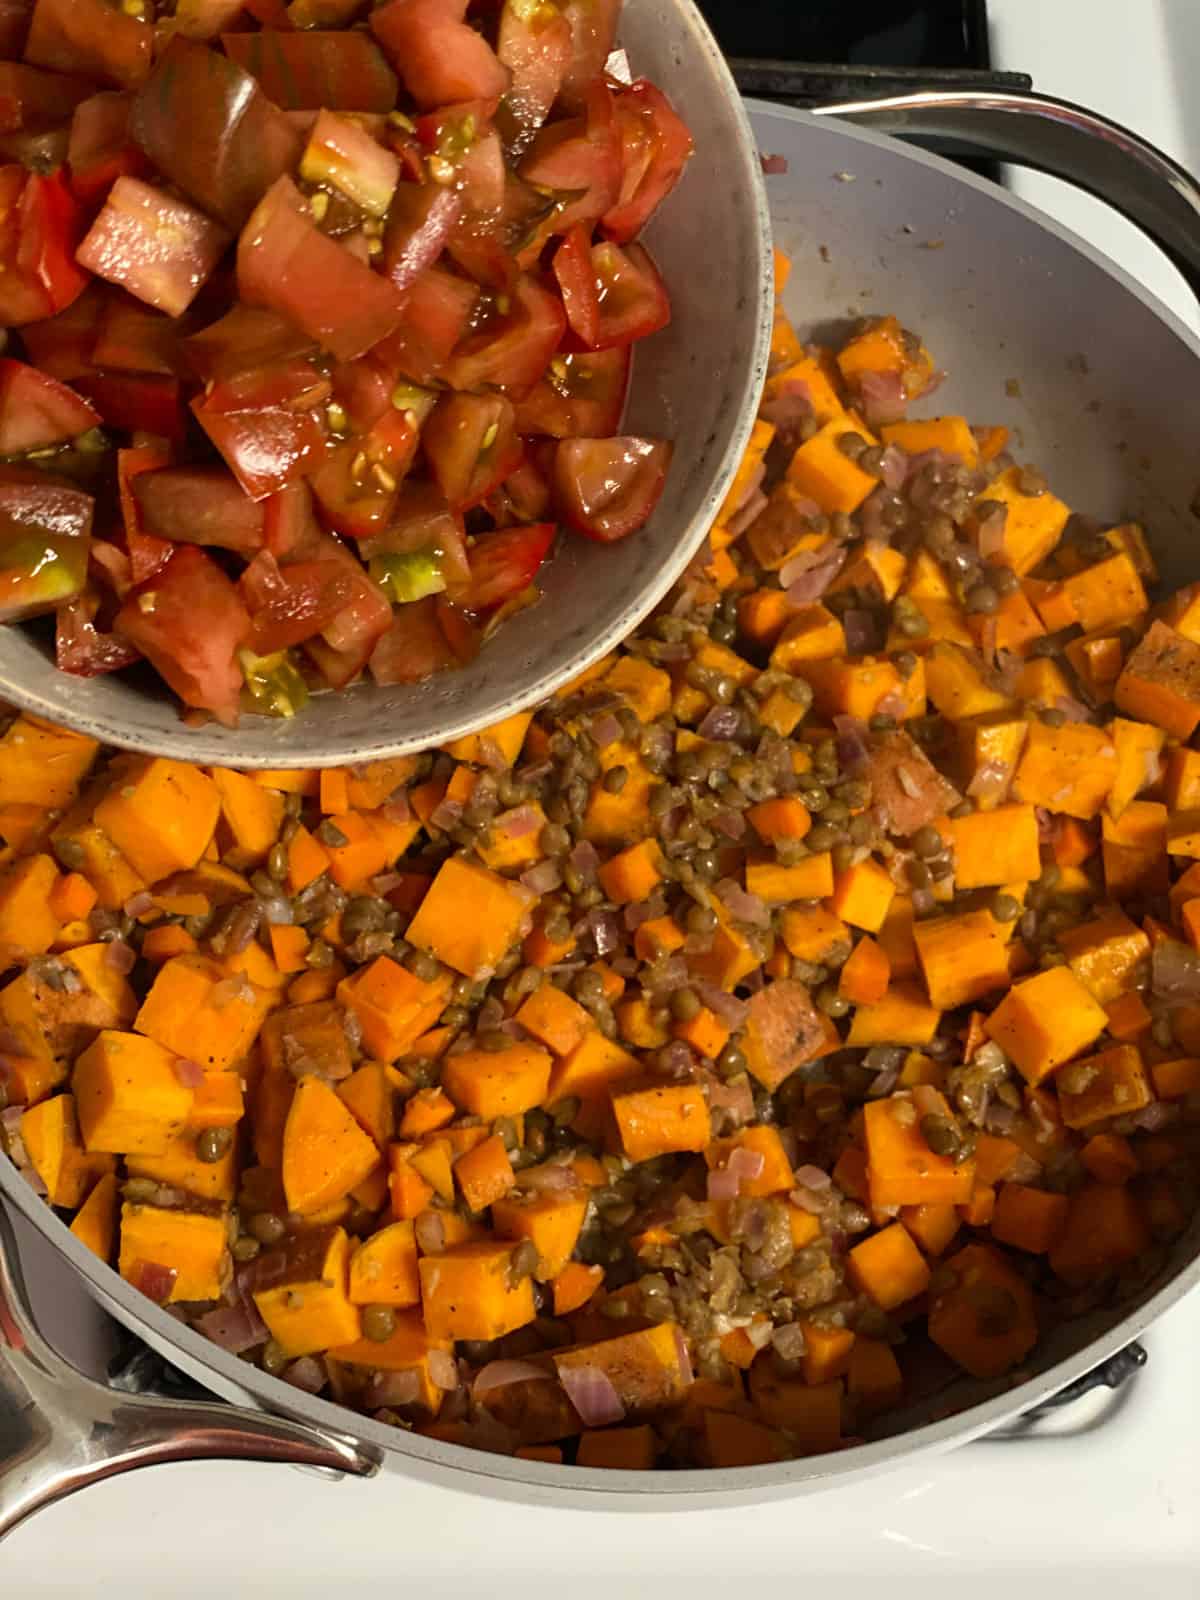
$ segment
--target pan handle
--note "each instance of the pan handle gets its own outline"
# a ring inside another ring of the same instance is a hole
[[[966,90],[921,92],[813,107],[817,115],[834,116],[920,144],[941,154],[1003,160],[1061,177],[1106,202],[1138,226],[1163,250],[1200,298],[1200,185],[1179,163],[1125,127],[1073,103],[1042,95]]]
[[[114,1391],[80,1372],[49,1345],[35,1325],[18,1261],[11,1224],[0,1206],[0,1540],[38,1510],[103,1479],[141,1467],[164,1462],[218,1458],[253,1460],[320,1467],[343,1475],[370,1476],[379,1464],[349,1437],[299,1424],[277,1416],[225,1405]]]

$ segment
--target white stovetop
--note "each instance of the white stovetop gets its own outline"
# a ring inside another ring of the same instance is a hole
[[[1200,1595],[1200,1456],[1194,1433],[1200,1410],[1200,1296],[1193,1294],[1146,1339],[1151,1361],[1114,1419],[1091,1434],[1026,1443],[984,1443],[867,1485],[771,1507],[666,1517],[536,1511],[477,1500],[389,1475],[368,1483],[332,1483],[286,1468],[208,1463],[161,1468],[109,1482],[36,1517],[0,1548],[0,1592],[17,1600],[74,1600],[102,1585],[129,1600],[285,1600],[325,1600],[370,1585],[377,1594],[592,1600],[618,1592],[676,1600],[723,1595],[730,1588],[833,1585],[841,1600],[1009,1599],[1018,1591],[1040,1600],[1065,1584],[1098,1600],[1197,1600]],[[1200,170],[1200,0],[990,0],[996,65],[1032,71],[1040,89],[1090,104],[1138,129],[1195,170]],[[1172,270],[1134,230],[1048,178],[1020,176],[1013,187],[1109,252],[1196,327],[1197,309]]]

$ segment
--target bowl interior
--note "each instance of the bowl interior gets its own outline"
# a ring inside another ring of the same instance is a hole
[[[316,696],[302,715],[290,720],[250,716],[235,730],[184,727],[172,698],[148,674],[79,679],[55,672],[44,639],[22,627],[0,628],[0,698],[116,745],[196,761],[248,767],[338,764],[419,749],[499,719],[541,699],[615,645],[665,593],[700,544],[728,484],[752,421],[763,372],[770,317],[770,244],[761,173],[740,99],[707,27],[691,0],[626,0],[620,36],[634,71],[662,85],[693,132],[698,153],[647,231],[645,239],[667,282],[674,312],[670,326],[638,347],[623,429],[673,439],[676,453],[663,497],[649,524],[622,543],[607,548],[565,533],[545,572],[541,602],[508,621],[470,666],[415,686],[357,686],[349,692]]]

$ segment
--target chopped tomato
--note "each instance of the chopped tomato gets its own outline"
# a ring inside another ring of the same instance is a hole
[[[66,479],[25,467],[0,465],[0,621],[11,621],[49,611],[81,594],[85,582],[93,512],[93,498]]]
[[[530,523],[544,520],[550,508],[552,493],[551,485],[538,455],[548,447],[551,453],[549,463],[552,469],[553,446],[543,441],[529,449],[521,463],[488,498],[487,509],[498,527],[506,527],[514,523]]]
[[[54,316],[22,327],[21,338],[30,362],[45,374],[67,383],[94,371],[92,357],[97,336],[108,306],[105,290],[94,281],[68,308]]]
[[[90,404],[73,390],[30,365],[10,358],[0,357],[0,456],[15,456],[69,442],[97,425],[101,417]]]
[[[314,512],[311,489],[305,480],[297,479],[260,503],[263,514],[263,547],[279,560],[300,559],[313,552],[321,535]]]
[[[134,296],[176,317],[186,310],[219,261],[228,243],[228,233],[197,209],[134,177],[119,177],[76,255],[79,262],[97,275],[125,288]]]
[[[689,131],[660,89],[641,78],[616,95],[616,120],[621,143],[623,172],[619,200],[602,218],[602,228],[609,238],[623,244],[633,239],[677,182],[695,148]]]
[[[243,680],[236,656],[251,634],[251,621],[235,585],[209,556],[193,545],[177,549],[159,573],[127,598],[116,618],[114,631],[140,650],[186,705],[210,711],[228,725],[236,721]]]
[[[468,0],[389,0],[371,13],[370,26],[419,107],[428,109],[476,99],[497,102],[509,87],[510,74],[485,39],[464,21]]]
[[[32,7],[28,0],[0,0],[0,59],[15,60],[20,58],[24,49]]]
[[[431,266],[418,276],[401,296],[401,317],[396,329],[376,347],[374,353],[418,385],[428,385],[439,379],[446,361],[466,331],[479,297],[478,287],[438,266]]]
[[[139,506],[144,530],[169,541],[208,545],[237,552],[248,557],[264,546],[264,513],[261,505],[248,497],[232,475],[220,466],[179,466],[142,472],[132,480],[133,493]]]
[[[84,230],[83,217],[61,171],[45,177],[16,166],[0,166],[0,276],[5,288],[0,300],[0,326],[20,326],[61,312],[81,296],[89,277],[75,261],[75,253]]]
[[[116,179],[123,175],[139,177],[146,175],[149,169],[145,156],[133,141],[129,126],[131,98],[126,92],[110,91],[91,96],[76,106],[71,125],[67,157],[72,191],[82,204],[91,209],[98,207]]]
[[[439,570],[449,584],[463,583],[469,574],[462,518],[451,511],[446,499],[438,487],[431,483],[409,479],[402,485],[387,525],[361,542],[360,553],[367,558],[395,554],[402,555],[429,552],[436,556]]]
[[[487,386],[498,387],[517,399],[530,391],[545,371],[566,330],[566,317],[559,297],[526,274],[515,283],[508,312],[467,337],[455,350],[445,369],[445,377],[454,388],[475,390]]]
[[[265,29],[260,32],[226,33],[221,36],[226,53],[256,79],[270,102],[287,110],[322,109],[368,113],[387,113],[396,107],[398,82],[378,46],[363,31],[275,31]]]
[[[169,377],[177,374],[180,364],[178,351],[179,325],[176,320],[144,307],[123,296],[109,296],[105,303],[92,355],[93,362],[99,367],[145,374],[153,373]]]
[[[165,468],[170,463],[167,450],[155,445],[119,450],[117,460],[118,489],[125,534],[125,544],[130,566],[130,581],[136,584],[146,581],[164,566],[174,549],[172,542],[145,531],[143,512],[132,486],[134,479],[144,473]]]
[[[517,525],[483,536],[469,549],[470,579],[466,585],[451,591],[451,598],[476,614],[489,612],[529,587],[548,554],[557,532],[557,526],[553,521],[527,525]]]
[[[602,349],[632,343],[660,330],[670,322],[670,302],[663,282],[647,252],[637,243],[623,248],[607,240],[594,246],[592,252],[599,302],[599,323],[596,347]]]
[[[441,400],[426,424],[422,440],[433,474],[452,509],[466,509],[482,502],[516,467],[522,456],[522,443],[515,433],[513,404],[501,395],[452,394]]]
[[[321,537],[316,554],[318,560],[337,563],[352,586],[353,597],[322,631],[321,637],[306,641],[304,647],[333,688],[343,688],[363,671],[375,645],[391,624],[392,610],[386,595],[363,568],[355,556],[334,536],[326,534]]]
[[[0,134],[51,128],[59,124],[89,92],[89,86],[79,81],[15,61],[0,60]]]
[[[238,585],[252,620],[251,648],[259,655],[266,655],[295,646],[321,632],[355,598],[355,587],[348,573],[334,561],[295,562],[281,569],[272,554],[262,550],[241,576]]]
[[[147,373],[112,371],[97,371],[75,379],[76,388],[95,408],[105,425],[111,428],[157,435],[177,443],[182,442],[187,427],[180,382],[173,378]]]
[[[288,178],[277,180],[241,233],[237,255],[238,286],[243,299],[252,304],[266,306],[287,317],[338,358],[346,361],[360,355],[393,332],[403,320],[404,304],[392,284],[359,261],[340,244],[318,231],[304,198]]]
[[[390,407],[365,436],[350,439],[329,452],[312,481],[312,489],[327,523],[337,532],[356,538],[364,538],[386,526],[392,514],[400,484],[410,466],[417,450],[418,432],[404,414]]]
[[[614,47],[621,0],[564,0],[562,9],[571,30],[571,54],[563,78],[560,97],[564,106],[571,110],[584,102],[590,86],[603,74],[607,60]]]
[[[318,115],[302,157],[300,171],[306,181],[334,188],[372,217],[386,217],[400,176],[400,163],[396,155],[377,140],[363,126],[347,117],[322,110]]]
[[[153,73],[136,98],[130,113],[131,134],[155,167],[205,210],[232,229],[239,229],[276,179],[296,168],[304,139],[285,114],[259,90],[253,78],[231,59],[176,35],[160,57]]]
[[[580,342],[590,350],[596,347],[600,330],[600,314],[598,285],[592,262],[590,233],[581,224],[569,230],[556,250],[553,260],[553,270],[558,283],[567,319]]]
[[[621,171],[620,143],[613,108],[613,95],[605,83],[597,81],[587,95],[586,114],[549,124],[536,135],[519,167],[520,176],[528,183],[559,195],[559,203],[532,243],[522,249],[522,261],[551,234],[564,233],[577,223],[597,221],[619,198]]]
[[[510,145],[520,149],[545,121],[557,97],[571,56],[572,40],[570,24],[552,0],[505,0],[499,21],[497,49],[498,60],[511,72],[511,81],[502,105],[511,123]]]
[[[599,439],[578,438],[559,442],[555,459],[554,482],[557,503],[568,524],[588,537],[599,542],[615,542],[641,527],[651,515],[663,489],[672,451],[670,442],[627,436]]]
[[[398,290],[407,289],[424,270],[436,262],[462,210],[462,200],[455,190],[432,184],[403,183],[397,189],[389,214],[384,240],[384,262],[386,273]]]
[[[181,342],[180,353],[187,368],[203,381],[226,382],[246,374],[313,355],[317,350],[316,342],[277,313],[262,308],[236,304],[224,317]]]
[[[330,393],[330,383],[310,362],[298,360],[209,386],[207,393],[191,405],[194,414],[246,492],[255,501],[276,493],[296,478],[308,475],[321,460],[328,434],[324,408]]]
[[[55,655],[58,669],[77,676],[90,677],[124,669],[140,660],[140,653],[133,644],[97,627],[96,620],[99,609],[99,599],[95,594],[86,592],[59,607],[56,612]]]
[[[517,406],[517,427],[520,434],[541,434],[556,438],[585,437],[607,437],[618,428],[623,413],[631,362],[629,345],[608,350],[562,355],[554,360],[546,377]]]
[[[443,627],[436,597],[430,596],[398,608],[388,630],[375,645],[370,657],[370,671],[376,683],[383,685],[416,683],[459,665],[459,659]]]
[[[150,74],[154,34],[150,21],[150,7],[139,17],[107,4],[102,0],[36,0],[24,57],[32,64],[113,84],[120,88],[135,88]]]

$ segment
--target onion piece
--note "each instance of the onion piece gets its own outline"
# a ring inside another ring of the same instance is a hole
[[[622,1421],[625,1415],[625,1408],[608,1374],[596,1366],[565,1363],[558,1366],[558,1377],[585,1427],[599,1427]]]
[[[748,497],[738,511],[728,519],[726,526],[727,532],[735,539],[756,521],[769,504],[768,498],[761,488],[756,488]]]
[[[765,1159],[761,1151],[756,1151],[740,1146],[732,1151],[727,1162],[727,1170],[735,1174],[739,1182],[743,1181],[753,1181],[762,1175],[765,1164]]]
[[[195,1326],[216,1345],[237,1356],[266,1341],[270,1333],[258,1312],[252,1298],[239,1298],[238,1303],[211,1311],[197,1319]]]
[[[457,1363],[449,1351],[431,1350],[427,1357],[427,1368],[431,1380],[440,1390],[449,1391],[457,1389],[461,1383]]]
[[[323,1363],[311,1355],[306,1355],[293,1361],[281,1374],[283,1381],[310,1395],[318,1395],[327,1383],[327,1375]]]
[[[895,371],[884,372],[864,371],[859,374],[857,386],[864,420],[873,428],[896,423],[904,418],[907,403],[902,374]]]
[[[202,1066],[195,1061],[184,1057],[176,1057],[173,1064],[175,1073],[179,1081],[183,1086],[193,1089],[200,1087],[204,1083],[205,1076]]]
[[[590,841],[581,840],[573,848],[568,858],[573,868],[584,877],[591,877],[595,875],[599,865],[599,856],[595,847]]]
[[[129,1274],[130,1283],[148,1298],[160,1305],[166,1302],[178,1276],[177,1269],[160,1263],[138,1259],[134,1263]]]
[[[812,1164],[806,1164],[798,1169],[794,1175],[796,1183],[801,1188],[815,1192],[826,1192],[832,1187],[832,1180],[828,1172]]]
[[[529,868],[519,876],[523,885],[539,895],[551,893],[562,884],[562,874],[556,862],[547,858]]]
[[[123,939],[115,939],[108,942],[103,959],[105,965],[118,974],[124,976],[131,972],[137,960],[136,951]]]
[[[598,909],[594,909],[587,914],[586,923],[597,957],[604,957],[619,947],[621,940],[620,930],[614,913]]]
[[[809,604],[821,597],[845,563],[847,551],[844,545],[830,543],[817,551],[804,551],[788,562],[780,572],[780,580],[790,602],[797,605]]]
[[[398,1371],[379,1372],[373,1375],[368,1386],[371,1405],[379,1407],[400,1407],[416,1404],[420,1394],[420,1375],[415,1369]]]
[[[495,1389],[526,1381],[545,1380],[553,1376],[549,1371],[530,1362],[510,1359],[499,1359],[487,1363],[476,1375],[472,1383],[472,1395],[477,1401]]]
[[[707,1173],[706,1190],[707,1198],[713,1202],[721,1202],[735,1199],[739,1195],[740,1183],[738,1176],[727,1168],[712,1169]]]
[[[1200,954],[1178,941],[1170,940],[1156,945],[1151,955],[1151,986],[1154,994],[1165,1000],[1192,1002],[1200,999]]]
[[[743,726],[742,714],[736,707],[717,704],[710,708],[698,726],[697,731],[700,738],[717,742],[723,742],[735,739],[742,730]]]
[[[588,728],[589,736],[598,747],[603,748],[619,741],[621,737],[621,727],[616,718],[610,713],[605,713],[592,719]]]
[[[461,820],[463,807],[461,802],[443,798],[428,817],[428,825],[443,832],[449,831],[457,826]]]
[[[851,656],[862,656],[872,653],[881,647],[882,643],[874,615],[869,611],[859,608],[848,608],[842,615],[842,623],[845,636],[847,654]]]
[[[132,918],[137,918],[152,909],[154,903],[151,895],[143,890],[135,893],[128,898],[122,907],[124,914]]]
[[[717,885],[716,896],[734,919],[755,927],[767,927],[770,923],[770,912],[764,901],[758,896],[749,893],[733,879],[726,879]]]
[[[760,164],[764,176],[786,175],[789,169],[789,163],[786,157],[777,153],[764,154],[760,153]]]

